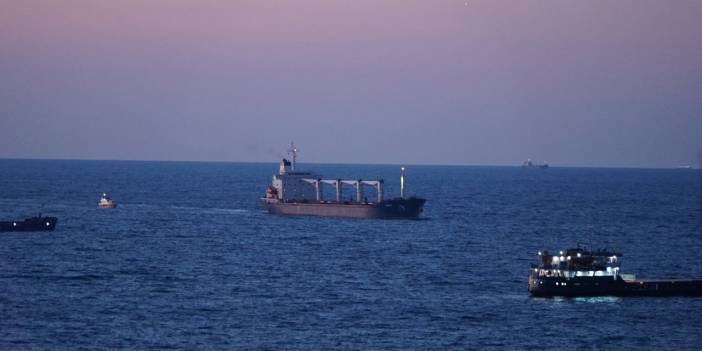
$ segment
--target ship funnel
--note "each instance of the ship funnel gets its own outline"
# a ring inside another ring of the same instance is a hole
[[[291,171],[291,162],[286,159],[282,159],[279,166],[279,174],[282,175],[283,175]]]

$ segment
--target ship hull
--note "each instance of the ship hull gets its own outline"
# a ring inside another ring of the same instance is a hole
[[[24,232],[47,231],[54,231],[57,221],[57,217],[33,217],[20,221],[0,221],[0,232]]]
[[[655,297],[678,296],[702,296],[702,279],[656,280],[636,280],[626,281],[620,278],[616,279],[609,277],[576,277],[568,279],[561,277],[529,277],[529,291],[532,296],[547,297],[561,296],[566,297],[607,296],[650,296]]]
[[[286,215],[336,217],[375,219],[394,219],[392,218],[416,219],[423,210],[423,206],[426,200],[418,198],[410,198],[408,199],[398,199],[388,200],[375,204],[351,203],[321,202],[281,202],[274,200],[263,199],[263,205],[271,214]]]

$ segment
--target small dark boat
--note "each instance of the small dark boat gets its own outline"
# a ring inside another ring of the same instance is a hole
[[[21,221],[0,221],[0,232],[21,232],[44,231],[54,231],[57,221],[57,217],[48,217],[39,215],[34,217],[31,217]]]
[[[702,296],[702,279],[664,279],[648,280],[636,279],[634,275],[620,273],[620,265],[622,254],[609,250],[599,250],[593,251],[579,248],[562,251],[557,254],[550,254],[546,251],[538,253],[540,259],[538,265],[532,265],[529,275],[528,289],[531,295],[547,297],[558,296],[570,297],[591,296]]]

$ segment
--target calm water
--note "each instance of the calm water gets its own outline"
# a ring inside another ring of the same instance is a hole
[[[557,250],[580,243],[616,247],[625,253],[622,271],[642,277],[702,277],[702,173],[690,170],[581,169],[571,168],[536,170],[505,167],[409,167],[408,188],[428,199],[423,221],[277,217],[262,212],[258,202],[277,164],[0,160],[0,218],[21,218],[40,211],[60,217],[55,233],[0,234],[0,349],[288,349],[521,349],[525,348],[652,349],[699,349],[702,342],[702,298],[635,298],[535,299],[527,295],[527,271],[539,249]],[[397,194],[398,166],[311,165],[314,170],[330,177],[385,177],[389,194]],[[96,202],[104,190],[120,203],[116,210],[97,209]]]

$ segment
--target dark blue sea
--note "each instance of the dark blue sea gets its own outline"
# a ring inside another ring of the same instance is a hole
[[[622,271],[643,278],[702,277],[702,172],[694,170],[483,167],[409,166],[407,176],[408,191],[429,199],[421,220],[364,220],[304,217],[281,217],[264,213],[258,202],[278,165],[273,164],[104,161],[0,160],[0,219],[23,218],[38,212],[59,217],[56,231],[45,233],[0,233],[0,350],[128,349],[301,350],[591,349],[602,350],[647,349],[699,350],[702,346],[702,298],[529,298],[526,274],[539,249],[559,250],[581,244],[615,248],[625,253]],[[398,165],[305,165],[327,177],[386,178],[387,195],[398,194]],[[100,209],[95,205],[103,191],[120,203],[116,209]]]

